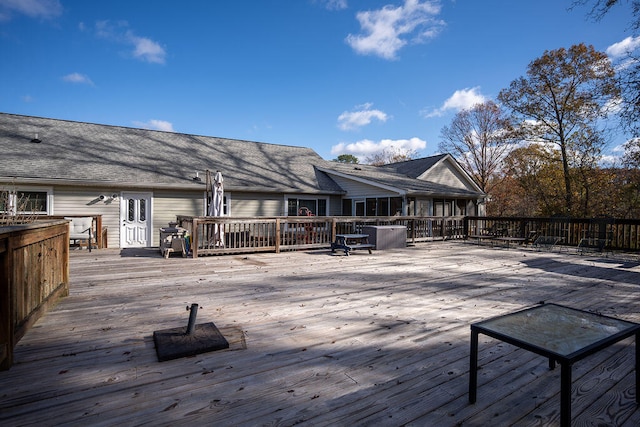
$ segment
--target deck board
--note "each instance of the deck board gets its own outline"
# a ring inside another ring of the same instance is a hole
[[[547,301],[640,322],[640,265],[627,261],[574,254],[497,248],[453,242],[432,242],[404,249],[358,253],[349,257],[334,255],[329,250],[163,259],[157,250],[128,250],[71,251],[71,294],[38,321],[16,347],[14,367],[0,374],[0,424],[172,425],[193,422],[221,425],[558,425],[559,412],[559,369],[549,371],[546,359],[482,335],[479,350],[478,402],[468,405],[469,323]],[[595,420],[604,425],[636,426],[640,416],[635,400],[633,340],[626,340],[574,365],[573,413],[575,425],[585,425]],[[230,349],[159,363],[155,354],[152,331],[187,325],[186,305],[199,303],[198,323],[214,322],[231,343]]]

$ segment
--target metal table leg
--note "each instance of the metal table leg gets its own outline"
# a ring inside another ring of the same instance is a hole
[[[477,379],[477,373],[478,363],[477,359],[478,353],[478,332],[472,329],[471,332],[470,351],[469,392],[469,403],[476,403]]]
[[[638,385],[640,382],[640,332],[635,334],[635,377],[636,381],[635,385],[636,395],[636,402],[640,405],[640,395]]]
[[[560,397],[561,401],[560,420],[562,427],[570,427],[571,423],[571,407],[572,369],[572,365],[568,363],[561,363],[561,386]]]

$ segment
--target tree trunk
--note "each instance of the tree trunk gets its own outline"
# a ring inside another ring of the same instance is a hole
[[[570,174],[566,149],[566,143],[562,137],[560,143],[561,150],[563,169],[564,180],[565,186],[565,211],[568,216],[571,216],[572,212],[572,194]]]

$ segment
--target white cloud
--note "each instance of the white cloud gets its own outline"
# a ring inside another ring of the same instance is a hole
[[[59,0],[0,0],[0,20],[9,20],[12,13],[18,13],[26,15],[32,18],[52,19],[61,15],[63,8]]]
[[[61,78],[65,81],[71,83],[82,84],[86,84],[92,86],[94,86],[94,84],[90,78],[87,76],[76,72],[64,76]]]
[[[384,139],[378,142],[366,139],[361,140],[353,143],[339,143],[331,148],[331,155],[350,154],[363,159],[368,156],[387,150],[400,151],[418,151],[424,149],[427,143],[419,138],[415,137],[408,139],[397,139],[399,140]]]
[[[456,90],[452,96],[446,100],[440,108],[430,111],[423,111],[423,115],[428,118],[433,117],[439,117],[444,115],[448,111],[453,110],[457,112],[463,110],[468,109],[477,104],[485,102],[487,98],[479,92],[480,87],[476,87],[472,88],[467,88],[460,90]]]
[[[128,38],[135,48],[133,54],[135,57],[148,62],[164,64],[165,62],[166,52],[159,44],[148,38],[135,36],[132,32],[128,32]]]
[[[613,59],[619,58],[635,51],[640,45],[640,36],[634,37],[629,36],[623,40],[610,46],[606,50],[606,54]]]
[[[348,7],[347,0],[318,0],[319,2],[323,4],[326,9],[331,10],[342,10],[347,8]]]
[[[147,122],[134,121],[133,124],[138,127],[146,129],[156,130],[170,132],[175,132],[175,131],[171,122],[160,120],[152,119]]]
[[[147,62],[154,63],[164,64],[166,57],[166,51],[159,43],[149,38],[137,36],[133,31],[128,28],[129,24],[125,21],[121,21],[114,23],[108,20],[96,22],[95,29],[97,36],[105,39],[132,46],[133,48],[131,55],[136,58]]]
[[[405,0],[404,5],[396,7],[388,5],[379,10],[358,12],[355,16],[360,23],[362,32],[356,35],[349,34],[345,40],[357,53],[365,55],[371,54],[387,59],[396,59],[397,52],[408,43],[409,37],[413,43],[420,43],[436,36],[444,25],[443,21],[435,18],[442,10],[438,1]]]
[[[375,119],[385,122],[388,118],[387,114],[379,110],[372,110],[371,108],[373,104],[367,103],[356,107],[357,111],[344,111],[338,118],[338,127],[343,130],[353,130],[369,124]]]

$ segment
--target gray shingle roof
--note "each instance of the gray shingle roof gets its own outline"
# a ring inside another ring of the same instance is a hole
[[[395,172],[403,174],[412,178],[417,178],[449,154],[439,154],[439,155],[399,162],[382,166],[383,168],[395,171]]]
[[[354,164],[332,163],[330,166],[331,170],[341,174],[367,181],[385,187],[391,187],[404,192],[408,195],[420,196],[479,197],[482,193],[466,190],[428,181],[416,179],[394,170],[393,165],[377,166]],[[431,157],[425,158],[425,164],[432,163],[431,166],[438,162],[431,162]],[[440,160],[441,156],[435,156]]]
[[[323,194],[345,194],[344,190],[330,177],[333,172],[387,188],[395,188],[409,195],[462,196],[475,197],[480,194],[422,180],[414,179],[442,159],[441,155],[381,167],[337,163],[324,160],[312,149],[308,148],[141,129],[0,113],[0,151],[2,158],[0,165],[0,178],[39,182],[58,182],[62,184],[89,185],[112,185],[120,187],[194,189],[203,188],[206,170],[223,172],[226,190],[284,193]],[[203,181],[192,180],[198,171]],[[30,142],[37,135],[40,143]]]
[[[326,162],[310,148],[278,145],[246,141],[68,121],[0,113],[0,150],[2,157],[0,176],[44,180],[56,179],[60,181],[106,183],[117,185],[142,185],[152,188],[166,187],[195,188],[203,185],[206,170],[220,170],[225,178],[225,186],[230,190],[321,193],[344,192],[332,179],[316,170],[313,165]],[[200,174],[201,183],[192,180],[197,170]],[[40,143],[31,143],[37,133]]]

